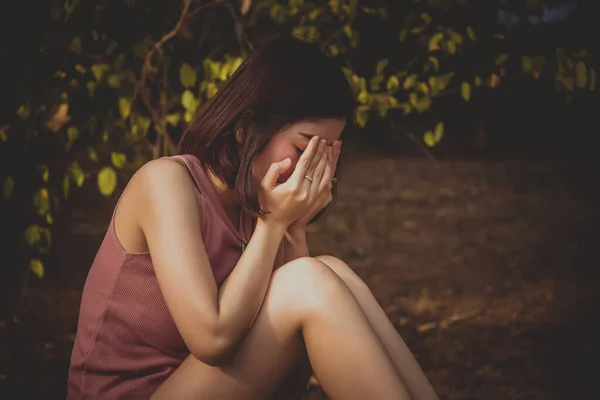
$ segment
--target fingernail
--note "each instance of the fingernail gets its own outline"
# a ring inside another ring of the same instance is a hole
[[[323,145],[326,144],[326,140],[325,139],[321,139],[321,142],[319,142]]]

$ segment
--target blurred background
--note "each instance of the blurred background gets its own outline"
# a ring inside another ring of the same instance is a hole
[[[112,209],[129,177],[147,160],[175,153],[183,129],[262,38],[290,34],[315,42],[341,65],[356,94],[358,132],[344,142],[338,203],[328,218],[310,227],[309,240],[312,254],[329,253],[344,259],[365,280],[415,354],[441,397],[450,399],[596,399],[600,332],[596,319],[600,295],[597,240],[599,190],[597,149],[593,145],[600,126],[596,80],[599,29],[593,0],[95,0],[46,0],[2,3],[0,14],[0,263],[2,278],[0,313],[0,398],[65,398],[68,365],[83,282],[109,222]],[[314,379],[309,399],[324,398]]]

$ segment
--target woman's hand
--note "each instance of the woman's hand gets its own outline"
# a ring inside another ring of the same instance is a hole
[[[321,178],[321,182],[316,190],[314,202],[307,212],[291,223],[288,228],[286,236],[294,237],[303,235],[308,224],[313,218],[331,202],[332,198],[332,180],[334,176],[341,151],[341,141],[337,140],[330,146],[328,146],[322,157],[321,162],[325,162],[323,174]]]
[[[299,160],[294,171],[288,180],[282,184],[277,184],[278,177],[290,168],[292,162],[289,158],[271,165],[261,183],[259,194],[259,201],[264,211],[268,213],[264,220],[273,221],[286,227],[313,209],[317,200],[322,201],[320,197],[326,188],[331,189],[331,175],[328,159],[328,154],[331,150],[325,141],[315,136],[311,140]]]

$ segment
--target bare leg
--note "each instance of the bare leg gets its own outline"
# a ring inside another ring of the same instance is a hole
[[[314,258],[300,258],[285,265],[274,272],[268,294],[255,323],[238,347],[228,363],[219,367],[209,366],[190,356],[154,394],[152,399],[265,399],[272,395],[302,358],[305,349],[315,373],[327,394],[333,399],[382,399],[410,399],[410,395],[352,293],[339,277],[326,265]]]
[[[367,286],[346,263],[332,256],[321,256],[315,257],[329,266],[346,284],[350,289],[363,310],[377,335],[393,362],[396,369],[403,379],[415,400],[437,400],[438,396],[407,346]]]

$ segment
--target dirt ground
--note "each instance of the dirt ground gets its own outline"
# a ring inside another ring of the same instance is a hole
[[[600,371],[597,366],[599,328],[595,318],[600,290],[596,224],[599,220],[592,189],[575,169],[550,162],[441,162],[437,165],[427,160],[370,157],[345,160],[337,204],[328,219],[310,228],[310,247],[313,254],[332,254],[343,259],[366,281],[418,359],[440,395],[448,399],[593,399],[594,380]],[[0,371],[0,398],[64,398],[67,367],[75,329],[80,288],[108,222],[109,206],[92,213],[75,209],[72,220],[55,241],[55,255],[47,269],[56,271],[42,282],[33,282],[20,319],[1,321],[2,364],[7,372]],[[308,397],[312,399],[324,398],[316,386]]]

